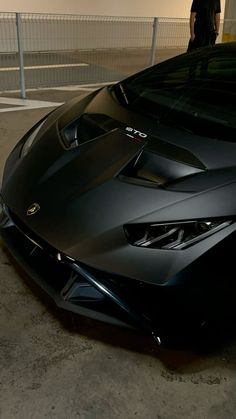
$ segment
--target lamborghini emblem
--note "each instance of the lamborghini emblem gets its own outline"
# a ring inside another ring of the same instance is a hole
[[[30,216],[35,214],[39,211],[40,207],[41,206],[37,203],[34,203],[30,205],[27,210],[27,216]]]

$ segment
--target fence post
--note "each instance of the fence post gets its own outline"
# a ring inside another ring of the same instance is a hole
[[[21,97],[22,99],[26,99],[25,82],[24,68],[23,49],[23,41],[22,32],[21,17],[20,13],[16,13],[16,17],[17,37],[18,51],[19,59],[20,79],[20,87]]]
[[[152,40],[151,52],[150,61],[150,65],[154,65],[155,63],[155,55],[157,43],[157,33],[158,23],[158,19],[156,16],[153,21],[153,25]]]

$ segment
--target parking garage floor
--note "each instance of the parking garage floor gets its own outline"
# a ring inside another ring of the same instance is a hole
[[[14,263],[0,242],[0,419],[71,419],[75,418],[88,419],[181,419],[185,418],[190,419],[230,419],[236,418],[236,328],[232,327],[231,336],[221,336],[213,342],[188,347],[184,344],[166,348],[158,348],[150,338],[139,333],[114,327],[64,312],[56,307],[29,279]],[[1,97],[0,111],[0,169],[1,175],[6,157],[17,141],[32,125],[56,105],[78,94],[84,93],[84,90],[45,90],[28,92],[28,105],[17,102],[10,102]],[[35,101],[44,101],[43,107],[37,107]]]

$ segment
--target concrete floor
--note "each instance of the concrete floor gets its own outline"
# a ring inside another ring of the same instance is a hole
[[[200,419],[210,418],[215,419],[236,418],[236,333],[222,343],[215,345],[214,350],[203,345],[199,348],[158,349],[150,338],[141,334],[103,324],[64,312],[56,308],[50,300],[32,284],[28,278],[20,271],[0,243],[0,419],[71,419],[75,418],[88,419],[179,419]],[[47,113],[49,109],[39,109],[0,113],[0,171],[9,152],[22,134],[37,120]],[[76,93],[32,92],[30,99],[40,99],[54,101],[65,99]]]
[[[135,72],[139,71],[150,65],[151,51],[148,49],[133,48],[135,49],[112,49],[77,51],[75,50],[71,51],[40,53],[24,53],[24,64],[26,69],[24,73],[25,79],[25,84],[28,89],[36,87],[40,88],[50,86],[84,84],[88,83],[112,81],[120,80]],[[18,63],[18,55],[14,53],[12,54],[0,54],[0,68],[1,72],[0,85],[0,91],[14,90],[19,88],[19,73],[17,69]],[[186,48],[161,48],[156,50],[154,62],[157,63],[185,52]],[[9,71],[9,67],[15,67],[15,71]]]

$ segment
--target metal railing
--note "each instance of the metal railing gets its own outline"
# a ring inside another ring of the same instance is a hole
[[[189,37],[189,26],[188,19],[147,18],[66,15],[0,13],[0,91],[15,90],[20,90],[21,97],[25,98],[27,90],[33,88],[113,82],[121,79],[136,71],[177,54],[185,51]]]

